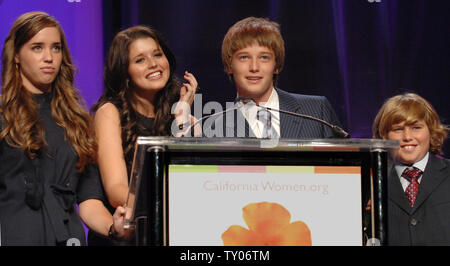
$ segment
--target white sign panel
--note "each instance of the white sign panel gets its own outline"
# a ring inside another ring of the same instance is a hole
[[[169,245],[206,246],[221,246],[225,244],[224,237],[231,240],[234,245],[249,243],[260,245],[296,245],[299,240],[291,239],[287,242],[283,236],[270,235],[279,228],[287,227],[283,234],[290,239],[298,230],[309,230],[309,245],[362,245],[361,180],[360,167],[268,166],[194,166],[176,165],[169,168]],[[266,242],[251,242],[252,236]],[[241,243],[243,238],[250,242]],[[302,225],[300,229],[296,225]]]

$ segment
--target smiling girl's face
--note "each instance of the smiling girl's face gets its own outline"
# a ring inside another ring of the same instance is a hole
[[[166,56],[160,46],[154,39],[148,37],[146,38],[141,38],[134,41],[130,44],[129,51],[129,65],[128,72],[135,87],[135,89],[150,93],[156,93],[165,87],[170,75],[170,66]]]

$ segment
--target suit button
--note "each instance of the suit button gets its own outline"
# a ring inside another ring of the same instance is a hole
[[[410,220],[410,224],[413,226],[416,226],[417,224],[417,220],[413,218]]]

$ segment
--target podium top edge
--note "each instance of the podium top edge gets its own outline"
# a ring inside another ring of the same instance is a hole
[[[245,148],[268,149],[276,149],[287,150],[299,148],[325,148],[323,149],[330,148],[331,149],[336,148],[344,150],[361,149],[368,149],[370,150],[399,148],[399,141],[375,139],[301,139],[268,139],[246,138],[208,138],[186,137],[181,138],[171,137],[146,137],[140,136],[137,140],[137,145],[150,146],[161,146],[180,149],[225,148],[229,149],[233,147]]]

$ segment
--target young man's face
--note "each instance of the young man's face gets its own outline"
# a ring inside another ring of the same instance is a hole
[[[267,102],[271,94],[273,86],[273,75],[278,74],[278,70],[275,68],[276,62],[274,52],[270,49],[254,42],[253,44],[237,51],[233,55],[231,65],[227,72],[233,76],[233,77],[239,96],[253,97],[258,102]]]

